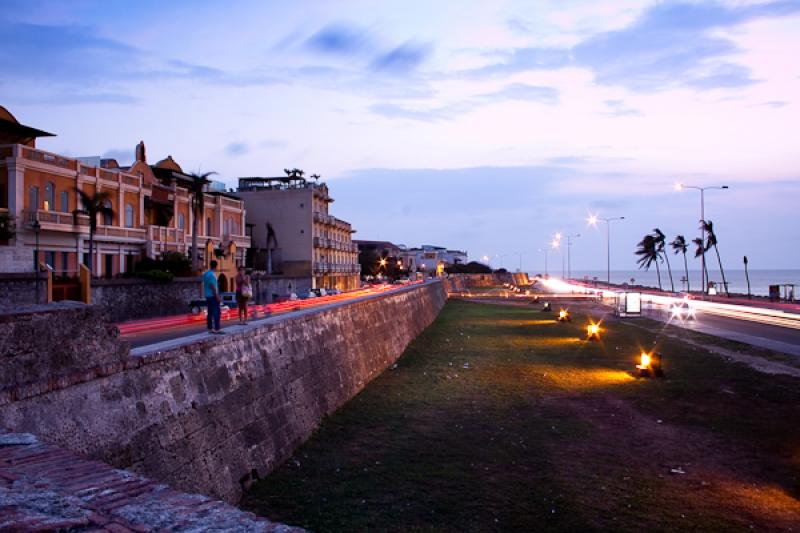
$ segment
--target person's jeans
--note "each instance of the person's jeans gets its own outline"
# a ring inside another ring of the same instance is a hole
[[[207,326],[209,330],[213,330],[215,331],[220,329],[221,310],[220,303],[216,297],[207,297]]]

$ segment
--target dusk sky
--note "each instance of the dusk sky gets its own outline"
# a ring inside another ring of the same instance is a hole
[[[144,139],[151,164],[170,154],[188,171],[214,171],[231,187],[238,176],[275,176],[294,166],[324,176],[335,199],[331,213],[353,223],[361,239],[382,239],[410,245],[435,244],[468,250],[471,259],[523,251],[523,268],[541,272],[544,248],[556,231],[581,234],[572,249],[573,269],[605,269],[605,228],[586,228],[587,215],[627,217],[612,229],[612,268],[635,269],[635,244],[655,226],[672,236],[698,237],[699,192],[673,190],[675,181],[696,185],[730,185],[730,190],[708,192],[705,210],[717,229],[720,251],[729,268],[740,268],[746,253],[752,268],[800,268],[800,134],[800,0],[703,2],[589,1],[296,1],[5,1],[0,16],[0,102],[23,123],[58,134],[37,144],[42,149],[73,156],[103,155],[130,164],[135,144]],[[517,266],[517,256],[506,255],[505,266]]]

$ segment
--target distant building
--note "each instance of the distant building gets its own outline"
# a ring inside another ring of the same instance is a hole
[[[136,147],[134,164],[123,168],[115,160],[96,157],[75,159],[36,149],[35,138],[53,135],[21,124],[5,109],[0,106],[0,214],[8,217],[17,228],[13,239],[0,242],[0,272],[33,271],[35,263],[44,262],[58,275],[73,276],[77,273],[79,261],[87,265],[92,262],[94,275],[108,277],[132,271],[142,257],[155,258],[165,250],[188,254],[192,241],[192,220],[191,199],[188,187],[191,179],[170,156],[151,166],[147,163],[143,142]],[[214,258],[218,259],[223,287],[235,272],[237,264],[243,262],[250,240],[244,235],[245,214],[242,201],[225,192],[205,192],[205,209],[198,227],[198,246],[202,267]],[[99,217],[94,239],[94,258],[88,258],[89,217],[74,212],[82,207],[77,189],[90,194],[100,190],[110,193],[107,205],[114,213]],[[38,242],[38,258],[33,256]]]
[[[296,278],[311,278],[311,286],[315,288],[335,288],[346,290],[359,287],[359,277],[358,250],[352,239],[353,230],[350,224],[329,214],[329,206],[334,200],[330,197],[327,184],[308,181],[299,172],[282,177],[255,177],[239,178],[237,196],[243,200],[247,211],[247,223],[253,243],[250,260],[250,265],[259,270]]]
[[[403,262],[411,272],[418,271],[432,272],[436,271],[440,264],[447,266],[457,264],[465,264],[469,261],[466,251],[448,249],[444,247],[429,245],[422,245],[421,247],[409,248],[404,248],[399,254]]]

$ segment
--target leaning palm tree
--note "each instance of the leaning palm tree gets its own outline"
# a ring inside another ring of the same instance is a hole
[[[210,183],[209,176],[216,174],[216,172],[208,172],[202,174],[190,173],[188,175],[192,180],[189,186],[189,192],[191,195],[191,207],[193,216],[192,227],[192,252],[191,250],[192,271],[196,273],[198,270],[198,245],[197,241],[198,231],[198,220],[203,218],[205,203],[205,193],[206,185]]]
[[[658,228],[654,228],[653,235],[655,242],[656,249],[659,254],[663,254],[667,264],[669,277],[671,286],[671,291],[675,293],[673,277],[671,271],[671,266],[668,259],[668,255],[665,251],[666,241],[666,237],[664,233]]]
[[[685,269],[685,274],[687,286],[687,292],[690,292],[690,286],[688,270],[688,263],[686,258],[686,254],[688,247],[688,245],[683,235],[677,235],[672,242],[669,243],[673,250],[675,254],[682,253],[684,261]]]
[[[723,286],[725,290],[726,296],[729,296],[728,287],[723,268],[720,255],[718,249],[718,241],[713,229],[713,223],[711,220],[701,221],[701,227],[705,232],[707,236],[706,238],[705,251],[708,251],[713,246],[718,260]]]
[[[114,213],[113,209],[109,206],[111,199],[111,194],[107,191],[99,191],[95,190],[91,195],[78,188],[76,188],[80,200],[81,208],[73,211],[73,216],[77,217],[80,213],[89,217],[89,263],[88,267],[91,276],[93,274],[94,256],[94,247],[93,245],[94,237],[97,227],[97,219],[100,215],[113,217]]]
[[[660,271],[658,264],[660,257],[656,244],[656,240],[653,235],[648,234],[638,243],[638,247],[635,254],[641,257],[637,260],[640,269],[649,270],[650,266],[655,262],[657,273],[659,286],[659,290],[662,290]]]
[[[698,237],[692,240],[693,244],[696,246],[695,251],[695,258],[702,257],[705,252],[705,246],[702,238]],[[708,270],[707,266],[703,260],[702,264],[704,269],[702,273],[705,277],[704,279],[708,280]],[[704,293],[707,291],[707,287],[701,287],[702,292]]]

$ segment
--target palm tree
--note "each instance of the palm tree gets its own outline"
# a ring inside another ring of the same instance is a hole
[[[668,255],[665,251],[666,241],[666,237],[664,233],[658,228],[654,228],[653,234],[655,241],[656,249],[658,253],[663,255],[666,260],[671,286],[671,291],[675,293],[673,277],[671,271],[671,266],[668,259]]]
[[[685,271],[687,286],[687,292],[690,292],[690,285],[688,271],[688,265],[686,257],[686,253],[688,248],[688,245],[683,235],[677,235],[674,239],[670,244],[675,254],[682,253],[684,261],[685,267]]]
[[[707,236],[706,240],[705,251],[707,251],[713,246],[718,260],[723,286],[725,290],[726,296],[729,296],[727,284],[717,245],[718,241],[713,230],[713,223],[711,220],[703,221],[701,219],[701,228],[705,231]]]
[[[638,244],[638,248],[635,253],[636,255],[640,256],[637,261],[640,269],[643,268],[648,271],[650,267],[655,262],[658,278],[659,286],[659,290],[662,290],[662,287],[658,262],[660,255],[657,249],[655,236],[648,234]]]
[[[747,256],[744,256],[743,260],[744,264],[745,273],[748,290],[748,298],[752,297],[751,293],[751,289],[749,277],[748,264],[749,262]]]
[[[81,208],[73,211],[74,218],[79,214],[87,215],[89,218],[89,263],[88,267],[91,276],[93,274],[94,254],[93,240],[97,227],[97,219],[100,215],[113,217],[114,213],[113,209],[109,206],[111,199],[111,194],[107,191],[99,191],[95,190],[91,195],[80,189],[76,188],[80,200]]]
[[[695,258],[702,257],[705,252],[705,247],[702,238],[699,237],[692,240],[696,247],[695,252]],[[702,262],[704,269],[703,275],[704,273],[706,281],[708,278],[708,271],[707,266],[704,261]],[[704,294],[707,289],[707,287],[700,288]]]
[[[187,175],[193,180],[189,186],[189,192],[191,195],[191,205],[193,217],[192,226],[192,249],[191,253],[192,267],[192,271],[196,273],[198,270],[198,245],[197,241],[198,231],[198,220],[203,218],[205,201],[204,197],[206,185],[210,183],[209,176],[216,174],[216,172],[208,172],[201,174],[191,173]]]

